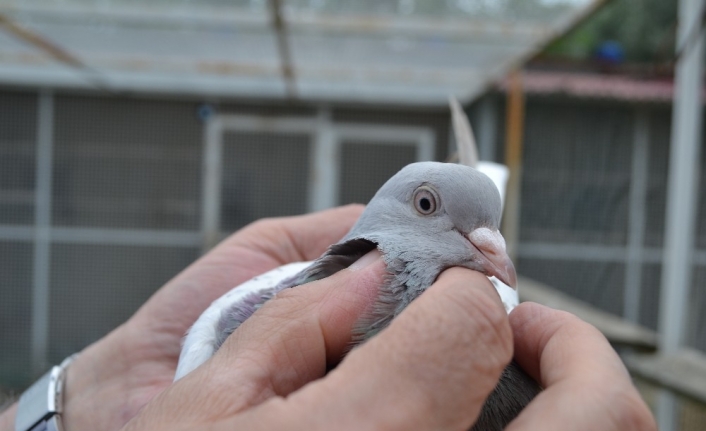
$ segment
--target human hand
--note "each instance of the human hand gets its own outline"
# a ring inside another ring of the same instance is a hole
[[[181,341],[186,331],[210,303],[235,286],[270,269],[290,262],[314,259],[323,253],[329,245],[339,240],[352,226],[363,210],[363,205],[351,205],[306,216],[260,220],[238,231],[170,281],[150,298],[128,321],[100,340],[85,349],[68,368],[66,386],[63,421],[66,429],[73,431],[90,430],[115,430],[120,428],[134,416],[146,403],[172,383],[180,351]],[[14,430],[15,406],[0,416],[0,431]]]
[[[509,315],[514,337],[515,359],[524,370],[545,388],[520,414],[508,427],[506,431],[535,430],[573,430],[578,431],[601,430],[623,430],[656,431],[657,426],[651,413],[631,381],[629,374],[619,357],[602,334],[595,328],[573,315],[533,303],[522,303]]]
[[[160,394],[127,426],[126,430],[219,429],[335,429],[339,430],[400,429],[467,429],[474,420],[512,355],[512,338],[507,316],[496,292],[486,277],[477,272],[456,268],[445,271],[436,283],[404,310],[386,329],[347,355],[339,366],[325,374],[340,359],[351,339],[351,328],[365,309],[375,302],[386,267],[375,250],[360,260],[357,264],[330,277],[279,293],[233,333],[210,360]]]
[[[271,301],[234,333],[212,360],[157,397],[126,429],[131,431],[170,429],[293,429],[373,429],[466,430],[474,422],[485,399],[512,354],[509,322],[515,333],[515,359],[547,388],[510,425],[507,430],[561,429],[584,430],[657,430],[652,416],[634,388],[622,363],[603,336],[594,328],[571,315],[534,304],[521,304],[508,320],[485,276],[461,268],[448,271],[380,334],[349,354],[338,367],[325,376],[326,370],[336,363],[350,337],[350,326],[375,297],[383,267],[379,261],[354,274],[346,270],[326,279],[290,290]]]

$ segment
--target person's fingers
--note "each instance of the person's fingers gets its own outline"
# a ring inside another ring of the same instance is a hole
[[[654,419],[632,383],[629,375],[618,356],[603,335],[595,328],[572,315],[533,303],[523,303],[511,313],[510,320],[514,335],[515,359],[524,369],[544,386],[545,390],[509,425],[508,431],[533,429],[586,431],[593,430],[634,430],[647,431],[656,430]]]
[[[386,329],[347,356],[340,365],[323,379],[310,384],[286,398],[274,397],[234,418],[223,421],[213,429],[361,430],[366,429],[406,430],[455,430],[468,429],[476,419],[487,396],[497,383],[500,374],[512,357],[512,337],[507,316],[495,291],[485,276],[465,269],[453,268],[443,273],[437,282],[403,311]]]
[[[324,376],[328,367],[338,362],[349,346],[353,326],[363,311],[370,307],[376,298],[385,273],[385,264],[376,249],[355,263],[356,268],[343,270],[327,278],[278,293],[231,335],[213,358],[175,384],[155,401],[175,413],[170,423],[202,423],[214,418],[227,417],[274,396],[286,396],[311,381]],[[141,419],[143,429],[156,429],[157,423],[144,424],[150,418],[149,414]]]
[[[151,329],[183,336],[186,330],[214,300],[232,288],[249,279],[285,263],[316,258],[322,254],[327,246],[339,240],[354,224],[364,207],[360,205],[350,205],[301,216],[266,219],[254,223],[237,232],[179,274],[151,297],[136,314],[132,323],[137,323],[141,330]],[[168,355],[177,360],[179,345],[169,344],[173,351]]]
[[[296,261],[312,260],[318,257],[331,245],[343,237],[350,229],[360,216],[365,207],[359,204],[352,204],[316,213],[295,217],[262,219],[244,228],[237,239],[239,246],[244,246],[252,250],[257,250],[277,260],[278,265]],[[228,239],[223,245],[227,247],[231,245]]]

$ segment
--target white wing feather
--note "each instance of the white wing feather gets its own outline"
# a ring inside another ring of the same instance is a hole
[[[223,310],[230,309],[249,294],[271,288],[286,278],[293,276],[312,264],[312,262],[300,262],[282,266],[254,278],[234,288],[213,302],[203,313],[189,331],[184,340],[174,381],[178,380],[195,369],[216,353],[216,342],[218,338],[217,329]],[[519,298],[516,290],[504,284],[494,277],[488,277],[498,292],[505,308],[508,313],[519,304]]]
[[[272,288],[285,279],[295,275],[313,263],[311,262],[298,262],[279,267],[254,278],[234,288],[216,300],[204,311],[191,328],[184,340],[174,380],[178,380],[195,369],[211,357],[215,353],[218,336],[217,331],[219,321],[223,311],[231,308],[249,294]]]

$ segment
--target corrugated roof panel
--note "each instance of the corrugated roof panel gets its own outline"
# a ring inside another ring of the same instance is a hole
[[[148,1],[108,0],[0,0],[0,15],[5,18],[0,46],[0,83],[13,84],[108,88],[112,90],[210,94],[226,96],[287,97],[315,100],[356,100],[424,104],[444,104],[450,92],[466,99],[475,96],[488,82],[537,48],[602,0],[479,0],[433,1],[395,0],[281,0],[277,15],[266,0]]]

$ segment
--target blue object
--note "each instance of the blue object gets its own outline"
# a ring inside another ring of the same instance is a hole
[[[602,62],[613,64],[619,64],[623,62],[625,57],[625,53],[623,48],[620,42],[614,41],[605,41],[599,44],[595,51],[594,58]]]
[[[212,105],[208,104],[202,104],[198,106],[197,111],[197,115],[199,119],[203,121],[207,121],[209,118],[215,114],[215,109]]]

